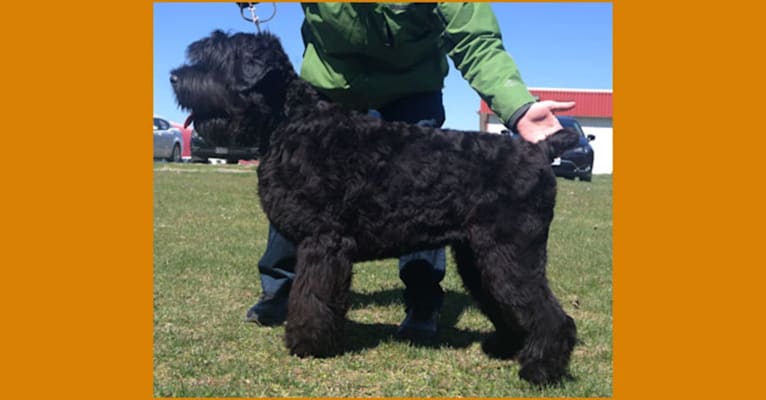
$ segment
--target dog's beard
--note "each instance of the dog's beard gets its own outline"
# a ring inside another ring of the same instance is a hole
[[[237,144],[234,139],[237,136],[231,127],[228,120],[223,118],[203,119],[198,119],[194,118],[194,127],[198,134],[208,143],[215,146],[229,147]],[[194,117],[190,116],[190,120]]]
[[[270,134],[274,128],[275,122],[271,115],[252,112],[245,112],[245,118],[229,118],[225,117],[203,118],[198,118],[193,115],[188,119],[193,120],[195,130],[209,145],[224,147],[254,147],[259,149],[259,153],[264,155],[267,150],[270,138]]]

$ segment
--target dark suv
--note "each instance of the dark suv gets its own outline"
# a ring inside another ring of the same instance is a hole
[[[556,175],[569,179],[579,178],[582,181],[591,181],[594,156],[594,152],[589,142],[595,139],[595,135],[585,135],[580,124],[575,118],[564,116],[557,116],[562,126],[574,130],[580,134],[580,140],[576,146],[564,152],[561,157],[554,160],[552,165]]]
[[[227,147],[215,146],[209,143],[194,130],[191,139],[191,154],[193,162],[208,162],[210,158],[223,159],[228,163],[236,163],[240,160],[253,160],[258,158],[258,149],[254,147]]]

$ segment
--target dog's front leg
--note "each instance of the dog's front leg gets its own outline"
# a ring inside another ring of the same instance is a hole
[[[356,247],[353,240],[332,234],[314,235],[302,241],[297,248],[296,276],[290,292],[288,307],[287,323],[285,328],[286,344],[290,353],[301,357],[312,356],[324,357],[332,355],[338,351],[346,313],[350,304],[350,290],[353,252]]]

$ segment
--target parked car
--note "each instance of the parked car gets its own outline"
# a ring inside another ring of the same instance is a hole
[[[557,116],[562,126],[577,131],[580,136],[580,140],[576,146],[564,152],[561,157],[554,160],[552,165],[556,176],[560,176],[568,179],[575,179],[575,177],[582,181],[591,181],[594,156],[594,152],[589,142],[595,140],[595,135],[585,135],[583,130],[579,122],[575,118],[566,116]]]
[[[580,124],[575,118],[566,116],[557,116],[560,122],[563,127],[572,129],[579,133],[580,137],[578,144],[574,147],[564,152],[561,157],[557,158],[553,161],[552,166],[556,176],[572,179],[578,178],[582,181],[591,181],[592,177],[592,169],[594,157],[594,152],[589,142],[595,140],[595,135],[585,135]],[[512,136],[515,134],[505,128],[500,134]]]
[[[176,128],[180,130],[182,134],[182,159],[186,160],[191,158],[191,144],[192,128],[184,128],[183,124],[171,121],[170,122],[171,126]]]
[[[180,162],[182,157],[183,141],[182,132],[178,129],[172,126],[168,119],[154,115],[153,144],[153,159],[162,159],[173,162]]]
[[[193,162],[207,162],[211,159],[222,159],[229,163],[236,163],[240,160],[253,160],[258,158],[258,147],[227,147],[215,146],[206,142],[204,138],[193,129],[191,138],[191,156]]]

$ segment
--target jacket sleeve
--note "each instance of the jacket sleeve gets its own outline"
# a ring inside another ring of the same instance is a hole
[[[493,11],[488,3],[438,3],[436,12],[443,26],[442,46],[469,84],[508,127],[515,130],[515,125],[518,120],[535,100],[528,90],[513,59],[504,49],[499,26]]]

